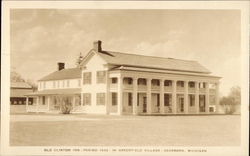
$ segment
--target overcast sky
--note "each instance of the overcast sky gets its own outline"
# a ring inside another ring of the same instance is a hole
[[[50,10],[46,10],[16,9],[11,11],[10,17],[11,25],[11,66],[26,79],[37,80],[53,71],[57,70],[57,62],[66,62],[66,68],[75,67],[75,61],[80,52],[84,55],[92,48],[94,40],[102,40],[104,50],[116,51],[129,53],[176,58],[190,60],[196,60],[211,71],[213,75],[222,76],[220,90],[223,95],[227,94],[229,90],[232,86],[240,85],[240,12],[236,10]]]

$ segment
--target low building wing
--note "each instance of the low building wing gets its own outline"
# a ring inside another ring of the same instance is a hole
[[[69,69],[64,69],[57,71],[54,72],[40,79],[39,81],[57,80],[68,79],[76,79],[81,78],[81,69],[79,68],[67,68]]]

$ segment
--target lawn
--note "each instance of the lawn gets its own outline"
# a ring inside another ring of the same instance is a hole
[[[222,115],[200,116],[121,116],[96,116],[76,115],[72,115],[67,119],[63,120],[52,120],[53,118],[61,116],[49,116],[43,115],[47,118],[51,118],[52,119],[47,121],[36,119],[36,115],[26,115],[27,121],[21,120],[12,120],[10,123],[10,145],[13,146],[240,146],[240,115],[223,116]],[[18,114],[11,118],[19,119]]]

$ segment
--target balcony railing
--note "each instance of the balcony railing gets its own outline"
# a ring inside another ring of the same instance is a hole
[[[189,86],[188,91],[190,93],[195,93],[195,88],[190,88]]]
[[[153,86],[152,84],[151,89],[154,91],[159,91],[160,90],[160,86]]]
[[[170,86],[164,86],[164,91],[167,92],[172,92],[172,87]]]
[[[113,90],[117,89],[118,85],[116,84],[110,84],[110,89],[114,89]]]
[[[133,90],[133,85],[131,84],[123,84],[123,89],[128,90]]]
[[[184,92],[184,87],[178,87],[178,85],[176,89],[177,91],[178,92]]]
[[[209,94],[216,94],[216,90],[214,89],[209,89]]]
[[[138,90],[143,91],[147,90],[147,86],[145,85],[138,85]]]
[[[200,88],[199,91],[201,93],[205,93],[205,88]]]

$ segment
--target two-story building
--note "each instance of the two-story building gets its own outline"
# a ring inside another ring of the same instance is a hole
[[[31,96],[37,96],[37,101],[38,105],[34,106],[36,111],[45,111],[60,110],[61,99],[67,98],[73,107],[73,112],[105,114],[135,114],[133,115],[142,114],[206,114],[215,112],[219,102],[219,81],[220,77],[211,75],[210,71],[197,62],[193,61],[159,57],[130,54],[126,53],[114,52],[102,50],[101,41],[96,41],[93,48],[87,54],[83,59],[79,68],[67,69],[61,69],[59,63],[59,70],[39,80],[39,91]]]

